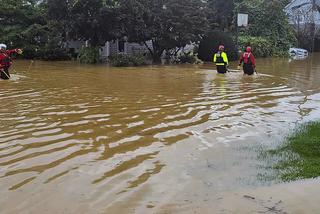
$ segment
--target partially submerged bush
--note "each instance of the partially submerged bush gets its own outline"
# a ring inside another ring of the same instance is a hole
[[[176,48],[168,50],[164,52],[164,59],[165,59],[170,63],[180,63],[199,64],[203,62],[198,58],[198,44],[194,43],[191,43],[182,48]]]
[[[193,54],[192,52],[186,53],[183,52],[183,53],[178,56],[177,57],[175,62],[178,63],[184,63],[195,64],[199,64],[203,62],[197,57],[197,54]]]
[[[100,62],[99,55],[99,49],[96,47],[82,47],[79,52],[78,59],[80,63],[92,64]]]
[[[137,66],[146,65],[147,63],[146,59],[143,55],[139,54],[132,55],[122,54],[117,54],[109,57],[109,61],[112,66],[120,67],[133,66]]]
[[[142,54],[133,54],[135,55],[131,55],[130,58],[130,62],[131,62],[133,66],[138,66],[145,65],[147,64],[146,59]]]
[[[196,56],[189,54],[185,54],[178,57],[180,63],[187,63],[194,64],[198,61],[197,60]]]

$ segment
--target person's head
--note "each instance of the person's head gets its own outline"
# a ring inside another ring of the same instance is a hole
[[[4,52],[6,50],[7,46],[4,44],[0,44],[0,52]]]
[[[225,48],[224,45],[219,45],[219,51],[224,51]]]
[[[249,46],[246,47],[246,52],[251,52],[251,47]]]

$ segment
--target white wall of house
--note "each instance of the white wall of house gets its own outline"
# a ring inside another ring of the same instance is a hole
[[[300,33],[306,34],[312,33],[314,32],[316,37],[320,37],[320,0],[293,0],[285,7],[285,11],[289,18],[289,23]],[[312,24],[314,23],[315,25]]]
[[[127,43],[126,45],[127,49],[126,47],[126,53],[129,54],[141,54],[149,52],[148,48],[143,44],[135,43]],[[146,42],[147,46],[152,50],[153,49],[152,42],[151,40],[150,40]]]
[[[110,55],[112,55],[121,53],[128,54],[141,54],[148,53],[149,51],[147,47],[143,44],[127,42],[122,40],[116,39],[118,40],[108,41],[103,45],[105,46],[101,46],[99,51],[100,57],[103,60],[107,60]],[[66,46],[70,49],[68,50],[73,49],[75,53],[79,53],[79,51],[81,48],[86,46],[86,41],[75,40],[71,40],[67,42]],[[151,50],[153,49],[152,42],[151,40],[146,42],[146,43]]]
[[[293,0],[285,7],[285,11],[289,17],[289,20],[290,24],[294,25],[298,23],[298,19],[299,20],[299,24],[309,24],[314,22],[317,26],[320,26],[320,11],[319,13],[320,7],[320,0],[315,0],[315,3],[319,10],[315,9],[317,8],[312,8],[312,4],[313,0]]]
[[[110,56],[110,43],[111,42],[107,41],[104,46],[103,45],[100,49],[100,58],[104,60],[105,60],[109,57],[107,56]]]
[[[105,43],[105,45],[100,48],[100,55],[101,59],[105,60],[111,55],[122,53],[127,54],[141,54],[148,53],[149,51],[147,47],[143,44],[127,42],[122,40],[116,39],[118,40],[109,41]],[[152,40],[146,42],[146,43],[151,50],[153,49],[152,44]]]
[[[71,40],[66,43],[68,44],[66,44],[69,50],[72,49],[74,49],[75,53],[79,53],[79,50],[86,45],[86,42],[85,41],[75,40]]]

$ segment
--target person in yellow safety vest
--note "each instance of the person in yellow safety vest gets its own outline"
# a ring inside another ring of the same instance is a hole
[[[213,62],[215,63],[217,68],[217,72],[221,74],[225,74],[227,72],[228,60],[227,54],[224,51],[224,47],[225,46],[221,45],[219,46],[219,50],[214,56]]]

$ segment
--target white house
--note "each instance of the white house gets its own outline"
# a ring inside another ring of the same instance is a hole
[[[320,24],[320,0],[293,0],[285,7],[285,11],[289,17],[289,20],[290,24],[295,25],[300,25],[311,24],[315,23],[316,26],[319,30]]]
[[[289,22],[295,29],[297,33],[298,39],[298,46],[309,47],[310,50],[315,51],[320,51],[320,0],[293,0],[285,7],[285,11],[289,18]],[[312,40],[312,47],[309,46],[310,45],[310,40]]]
[[[100,58],[103,60],[107,60],[107,59],[110,55],[119,54],[117,53],[130,54],[141,54],[148,53],[149,51],[147,47],[143,44],[128,42],[124,40],[117,39],[112,41],[108,41],[104,44],[105,45],[100,47]],[[78,53],[79,51],[82,47],[87,47],[88,43],[84,41],[76,41],[72,40],[68,42],[68,48],[71,52]],[[146,42],[147,46],[152,50],[153,49],[152,42],[151,40]]]
[[[108,41],[105,44],[105,45],[100,48],[100,55],[101,59],[105,60],[106,59],[111,55],[117,54],[119,53],[130,54],[141,54],[148,53],[149,51],[147,47],[143,44],[135,43],[117,39],[118,40]],[[152,41],[151,40],[146,42],[147,46],[152,50],[153,49],[152,45]]]

